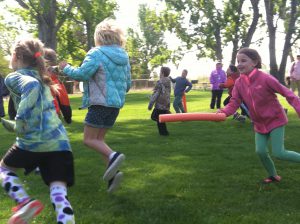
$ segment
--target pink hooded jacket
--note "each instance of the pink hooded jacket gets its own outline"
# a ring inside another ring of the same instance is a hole
[[[285,112],[283,108],[280,104],[275,93],[278,93],[285,97],[289,104],[292,105],[300,118],[300,100],[294,93],[284,86],[279,83],[277,79],[270,75],[259,70],[255,69],[248,75],[242,74],[239,79],[236,80],[233,90],[232,97],[228,105],[219,111],[224,113],[228,116],[232,115],[239,107],[242,101],[246,103],[250,112],[250,116],[254,124],[254,128],[256,132],[264,134],[268,133],[273,130],[273,129],[287,124],[288,120]]]

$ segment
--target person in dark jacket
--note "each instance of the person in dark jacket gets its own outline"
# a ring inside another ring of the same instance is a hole
[[[148,104],[148,108],[150,111],[155,103],[155,106],[151,116],[151,119],[157,122],[157,126],[158,128],[159,134],[165,136],[169,135],[167,128],[165,123],[160,123],[159,120],[159,115],[162,114],[169,114],[170,112],[170,101],[171,83],[170,79],[168,77],[170,73],[170,68],[168,67],[161,67],[160,74],[160,79],[156,84],[154,88],[153,93],[150,99],[149,106]]]

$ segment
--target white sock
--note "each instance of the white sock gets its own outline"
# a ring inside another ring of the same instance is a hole
[[[68,200],[66,187],[61,185],[52,185],[50,189],[50,198],[54,208],[57,215],[57,223],[62,224],[75,224],[75,220],[73,210],[71,205]]]
[[[116,153],[117,152],[112,152],[109,156],[109,162],[111,160]]]

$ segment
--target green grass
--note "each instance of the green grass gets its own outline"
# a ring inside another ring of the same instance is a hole
[[[267,175],[254,151],[254,133],[250,121],[241,124],[229,118],[224,122],[179,122],[166,124],[171,135],[167,137],[159,136],[155,122],[150,120],[150,113],[147,109],[149,91],[137,91],[128,93],[125,107],[121,111],[115,126],[108,134],[106,139],[109,146],[113,149],[125,153],[127,158],[122,170],[126,176],[121,189],[113,195],[107,195],[106,190],[106,183],[101,180],[105,167],[101,157],[83,145],[83,121],[87,111],[77,109],[81,103],[81,98],[75,95],[71,96],[74,122],[70,125],[66,125],[71,141],[75,159],[76,184],[68,190],[70,200],[75,211],[76,224],[181,224],[185,223],[206,224],[263,224],[299,223],[300,215],[298,210],[300,194],[300,164],[275,160],[278,172],[283,178],[281,183],[262,188],[256,183]],[[39,176],[33,175],[24,178],[21,171],[20,175],[30,195],[41,200],[46,206],[44,211],[36,218],[34,223],[50,224],[55,223],[55,215],[49,200],[48,188],[44,185]],[[288,105],[284,99],[280,98],[284,106],[288,108],[289,123],[286,129],[286,149],[300,151],[299,120],[293,109]],[[192,91],[187,95],[188,112],[204,111],[213,112],[209,109],[210,92]],[[2,189],[0,196],[0,223],[5,223],[10,215],[10,209],[14,204]],[[1,156],[14,141],[14,135],[6,132],[0,126]]]

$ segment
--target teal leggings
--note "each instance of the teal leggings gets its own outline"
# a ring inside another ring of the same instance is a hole
[[[261,134],[256,132],[255,135],[256,152],[265,168],[270,176],[276,176],[277,174],[276,169],[274,163],[269,154],[269,151],[267,146],[268,144],[268,140],[270,140],[272,148],[272,154],[275,158],[300,163],[300,154],[296,152],[292,151],[285,150],[284,145],[284,132],[285,128],[284,126],[273,129],[270,133],[266,134]]]

